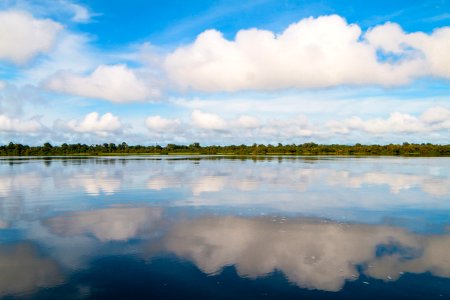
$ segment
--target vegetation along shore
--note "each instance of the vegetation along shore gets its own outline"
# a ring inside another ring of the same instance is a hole
[[[252,155],[357,155],[368,156],[372,155],[401,156],[450,156],[450,144],[444,145],[439,145],[427,143],[417,144],[407,143],[399,144],[377,145],[364,145],[360,144],[350,145],[341,145],[337,144],[323,145],[314,143],[294,144],[289,144],[265,145],[261,144],[245,145],[232,145],[222,146],[218,145],[202,146],[198,143],[193,143],[189,145],[185,145],[167,144],[166,146],[154,145],[149,146],[137,145],[129,145],[124,142],[119,144],[109,143],[91,145],[81,144],[63,144],[56,146],[46,143],[41,146],[31,146],[14,143],[11,142],[7,145],[0,146],[0,156],[60,156],[83,155],[135,155],[139,154],[156,155]]]

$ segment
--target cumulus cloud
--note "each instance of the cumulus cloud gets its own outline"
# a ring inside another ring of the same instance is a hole
[[[450,121],[450,110],[446,108],[442,107],[434,107],[427,109],[421,116],[421,120],[428,124],[432,124],[448,122]]]
[[[0,132],[6,132],[27,133],[31,133],[40,131],[43,127],[41,123],[36,120],[23,120],[16,118],[12,118],[8,116],[1,114],[0,115]]]
[[[190,128],[196,129],[197,132],[201,132],[202,136],[227,138],[234,137],[246,138],[241,142],[255,141],[259,141],[263,139],[276,140],[283,140],[302,137],[300,138],[315,136],[319,136],[323,134],[321,127],[314,128],[314,125],[309,122],[308,119],[303,116],[280,118],[276,118],[262,119],[246,115],[242,115],[231,118],[222,118],[219,114],[211,113],[207,113],[200,110],[194,110],[191,115],[191,122],[186,122],[185,130],[187,135]]]
[[[54,91],[72,94],[84,97],[97,98],[119,103],[124,102],[141,101],[159,96],[159,90],[151,86],[151,82],[147,82],[138,76],[135,71],[122,64],[116,65],[99,65],[91,74],[84,76],[70,72],[60,72],[49,78],[45,84],[46,88]]]
[[[283,112],[275,118],[270,114],[261,114],[258,118],[245,114],[234,115],[230,112],[221,113],[218,107],[207,107],[208,111],[193,109],[189,119],[177,118],[165,118],[158,116],[151,116],[146,119],[146,125],[153,134],[174,133],[188,141],[200,137],[215,141],[228,141],[228,143],[246,143],[250,141],[260,143],[274,143],[282,141],[291,141],[295,143],[310,141],[324,141],[329,144],[331,137],[334,142],[336,138],[354,140],[357,135],[365,134],[362,141],[359,137],[358,142],[370,143],[370,137],[381,137],[387,140],[396,137],[392,142],[398,143],[422,136],[422,141],[429,141],[431,136],[437,140],[448,134],[450,127],[450,110],[443,106],[433,106],[426,105],[422,113],[392,112],[388,117],[363,118],[367,112],[362,112],[361,116],[353,115],[354,112],[344,113],[348,117],[341,119],[331,118],[328,113],[321,114],[317,112],[311,113],[314,118],[304,115],[287,114]]]
[[[150,116],[146,118],[145,123],[149,130],[160,132],[173,131],[177,130],[180,126],[182,122],[178,119],[170,119],[164,118],[158,115],[155,116]]]
[[[10,83],[15,84],[19,86],[32,85],[41,87],[45,85],[47,80],[59,72],[71,72],[79,74],[86,74],[94,69],[101,63],[106,64],[110,64],[110,55],[106,53],[102,53],[96,49],[91,45],[92,37],[85,35],[64,30],[58,36],[58,40],[48,55],[40,57],[40,59],[35,61],[30,67],[21,71],[21,76],[10,81]]]
[[[17,64],[23,64],[27,62],[37,54],[49,52],[54,44],[57,35],[62,29],[61,25],[49,19],[37,19],[25,12],[17,11],[2,11],[0,14],[0,60],[6,60],[11,61]]]
[[[371,45],[388,53],[392,53],[398,55],[407,55],[413,61],[421,61],[422,65],[425,69],[412,75],[414,76],[427,74],[428,75],[437,76],[450,79],[450,73],[449,69],[450,63],[450,59],[447,54],[450,50],[450,27],[437,28],[432,34],[426,34],[422,32],[405,33],[398,24],[388,22],[384,25],[378,26],[368,31],[365,38]]]
[[[285,138],[294,137],[307,137],[319,134],[320,129],[314,128],[307,118],[303,116],[292,117],[283,119],[279,118],[275,119],[270,119],[264,124],[260,128],[260,133],[264,136],[277,136]]]
[[[330,87],[345,84],[360,85],[375,84],[385,86],[394,86],[408,83],[421,76],[436,76],[450,79],[450,59],[447,54],[450,50],[450,28],[440,28],[429,34],[418,32],[407,34],[397,24],[389,23],[370,29],[365,34],[357,24],[349,24],[340,16],[332,15],[304,19],[291,25],[278,35],[267,30],[251,29],[238,31],[234,40],[226,40],[221,33],[215,30],[209,30],[201,33],[193,43],[176,49],[165,58],[163,65],[169,77],[181,87],[207,91],[269,90],[288,88],[315,88]]]
[[[225,130],[227,127],[226,121],[219,116],[215,114],[203,112],[199,110],[194,110],[191,115],[191,119],[193,124],[197,127],[202,129],[217,130]]]
[[[242,115],[237,118],[234,123],[236,127],[243,128],[251,129],[252,128],[258,128],[260,125],[260,123],[258,119],[254,117],[245,115]]]
[[[110,113],[106,113],[101,116],[96,112],[92,112],[87,114],[82,121],[72,120],[67,123],[67,127],[71,130],[75,132],[84,133],[93,133],[97,134],[101,136],[106,136],[111,133],[119,132],[123,128],[119,118]]]
[[[413,133],[430,132],[450,129],[450,110],[443,107],[431,107],[423,112],[419,117],[408,114],[395,112],[385,119],[379,118],[364,120],[358,117],[354,117],[340,121],[333,120],[328,122],[327,125],[330,130],[335,133],[340,133],[344,134],[348,133],[352,130],[358,130],[377,135],[388,133]]]
[[[182,120],[178,118],[164,118],[158,115],[156,116],[151,116],[147,117],[145,123],[149,129],[156,132],[175,131],[182,133],[190,130],[191,129],[204,130],[205,132],[212,131],[221,131],[223,132],[233,130],[250,130],[260,128],[261,124],[258,118],[246,115],[241,115],[233,119],[225,119],[218,115],[218,114],[206,112],[196,109],[191,112],[190,120]]]
[[[192,125],[197,128],[207,130],[214,130],[225,131],[236,130],[250,130],[260,128],[263,126],[258,118],[246,115],[240,115],[233,119],[225,119],[217,114],[205,112],[197,109],[192,111],[191,116]]]
[[[224,266],[234,265],[241,276],[257,277],[278,270],[282,271],[289,280],[305,288],[332,291],[339,291],[347,281],[356,280],[361,273],[380,279],[387,280],[388,276],[394,280],[399,277],[400,272],[422,273],[428,271],[437,276],[449,277],[450,261],[447,252],[450,241],[449,235],[425,237],[414,234],[399,228],[353,224],[342,224],[321,220],[272,218],[206,217],[197,220],[181,222],[172,229],[165,239],[165,247],[179,256],[192,260],[200,269],[207,273],[218,273]],[[395,245],[398,252],[386,255],[377,255],[377,247],[389,247]]]

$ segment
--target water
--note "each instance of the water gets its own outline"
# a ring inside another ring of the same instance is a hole
[[[102,158],[0,158],[0,298],[55,299],[209,298],[230,299],[266,298],[327,299],[450,299],[450,158],[434,158],[268,157],[263,159],[188,157],[106,157]]]

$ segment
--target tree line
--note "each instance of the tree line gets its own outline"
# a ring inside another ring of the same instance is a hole
[[[57,156],[80,155],[124,155],[137,154],[160,155],[176,154],[225,155],[362,155],[366,156],[375,155],[404,156],[450,156],[450,145],[439,145],[427,143],[417,144],[409,143],[381,145],[361,145],[363,144],[348,145],[330,144],[326,145],[313,143],[295,144],[288,144],[284,145],[280,143],[276,145],[252,144],[254,145],[230,145],[222,146],[218,145],[202,146],[198,143],[193,143],[189,145],[185,145],[167,144],[166,146],[154,145],[147,146],[139,145],[129,145],[124,142],[119,144],[109,143],[89,145],[77,143],[78,144],[63,144],[56,146],[46,143],[40,146],[31,146],[14,143],[11,142],[7,145],[0,146],[0,156]]]

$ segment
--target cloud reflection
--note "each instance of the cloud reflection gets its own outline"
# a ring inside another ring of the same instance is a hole
[[[12,245],[0,245],[0,296],[9,295],[29,293],[38,288],[54,286],[61,282],[63,279],[58,265],[51,259],[42,257],[39,255],[34,247],[27,243]]]
[[[332,291],[339,291],[347,281],[356,280],[362,272],[372,277],[385,280],[398,278],[402,272],[422,273],[428,271],[437,276],[450,277],[450,236],[423,236],[408,232],[404,229],[385,226],[376,226],[357,224],[344,224],[308,219],[264,218],[243,218],[228,216],[230,217],[209,217],[178,223],[169,233],[163,242],[166,249],[181,257],[191,260],[205,273],[218,273],[224,266],[235,265],[239,275],[253,278],[278,270],[282,271],[289,280],[304,288]],[[357,266],[363,266],[362,271]],[[383,253],[383,249],[390,250]]]
[[[371,185],[388,186],[391,193],[396,194],[400,193],[403,190],[408,190],[418,186],[423,191],[434,196],[442,196],[450,193],[450,180],[443,178],[434,178],[430,176],[422,175],[405,174],[397,173],[369,172],[361,174],[352,174],[347,171],[340,171],[332,172],[330,169],[329,174],[326,178],[328,184],[332,186],[340,185],[353,188],[359,188],[364,185]]]
[[[0,171],[0,205],[3,209],[2,219],[9,224],[32,217],[37,218],[48,209],[73,210],[79,205],[75,198],[87,203],[90,199],[86,195],[113,203],[136,203],[148,196],[167,206],[194,206],[229,207],[288,211],[320,216],[342,216],[342,211],[388,211],[397,212],[401,209],[426,209],[427,211],[449,209],[450,205],[446,198],[450,193],[449,160],[445,158],[416,158],[412,159],[398,158],[268,158],[254,161],[250,159],[198,159],[194,161],[187,158],[145,158],[136,159],[113,158],[79,159],[25,160],[9,165],[4,162]],[[124,197],[109,197],[118,194]]]
[[[444,196],[450,194],[450,180],[447,175],[436,175],[430,174],[425,166],[420,166],[412,171],[406,168],[401,173],[397,168],[395,171],[388,169],[377,171],[381,168],[375,163],[362,159],[358,165],[362,169],[342,170],[341,164],[329,165],[326,169],[321,162],[316,165],[305,165],[295,161],[291,164],[286,164],[281,167],[277,164],[267,164],[261,163],[261,165],[233,164],[217,165],[207,161],[208,169],[202,168],[197,169],[187,168],[181,171],[177,170],[157,169],[153,170],[147,184],[147,189],[158,190],[183,186],[190,188],[193,196],[200,196],[205,193],[232,189],[245,192],[260,190],[266,187],[284,187],[291,190],[304,192],[314,190],[318,186],[325,184],[329,187],[342,190],[345,188],[354,189],[366,186],[379,187],[387,186],[391,194],[395,194],[417,188],[432,196]]]
[[[37,172],[22,172],[17,174],[3,175],[0,174],[0,197],[6,197],[10,196],[13,192],[24,191],[36,192],[41,190],[44,183],[44,179],[42,175]]]
[[[228,177],[220,176],[205,176],[199,178],[192,183],[191,187],[192,193],[194,196],[198,196],[206,192],[219,192],[226,188],[226,185]]]
[[[44,223],[52,233],[63,236],[87,235],[92,235],[101,241],[125,241],[143,235],[147,232],[151,232],[162,218],[162,209],[154,207],[143,207],[139,208],[121,207],[94,210],[92,211],[83,211],[71,213],[45,220]]]
[[[0,220],[0,229],[5,229],[9,227],[9,223],[1,219]]]
[[[111,195],[120,190],[122,183],[123,179],[117,176],[112,176],[115,174],[109,174],[109,172],[103,171],[91,173],[83,173],[75,174],[71,177],[66,180],[67,184],[72,188],[82,187],[88,195],[97,196],[103,193],[107,195]]]

